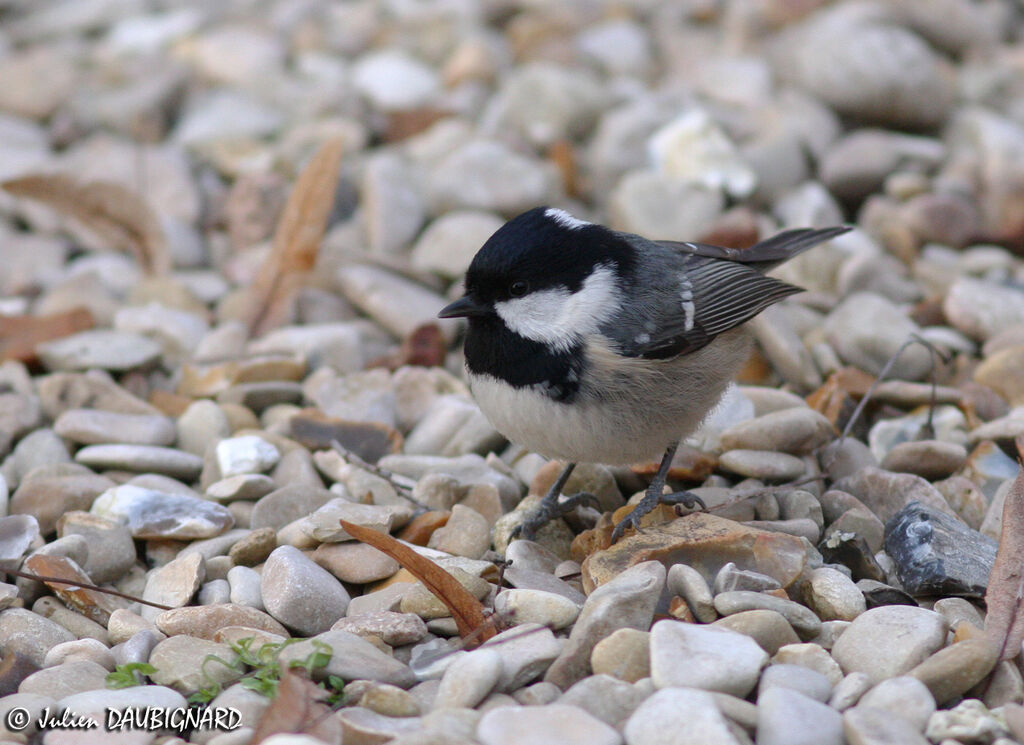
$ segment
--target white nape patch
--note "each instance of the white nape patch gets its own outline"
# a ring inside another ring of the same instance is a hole
[[[619,293],[613,268],[603,264],[596,267],[577,292],[571,294],[565,286],[533,292],[521,297],[495,303],[496,312],[510,330],[528,339],[546,344],[558,351],[567,351],[584,336],[597,332],[601,324],[619,308]]]
[[[681,307],[684,314],[684,328],[687,332],[693,329],[695,317],[695,305],[693,301],[692,284],[684,274],[681,279],[681,288],[680,293],[681,303]]]
[[[558,208],[548,208],[545,212],[545,216],[550,218],[563,227],[572,230],[577,230],[593,223],[578,219],[566,211]]]

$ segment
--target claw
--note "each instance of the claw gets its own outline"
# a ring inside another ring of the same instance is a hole
[[[649,491],[630,513],[615,526],[611,535],[611,544],[615,544],[622,536],[627,528],[631,527],[640,531],[640,520],[660,504],[677,505],[681,504],[693,509],[698,505],[706,511],[706,505],[700,497],[689,492],[676,492],[668,494],[654,493]]]
[[[585,492],[581,492],[556,501],[542,501],[541,505],[524,520],[522,524],[515,527],[510,535],[512,539],[521,537],[527,540],[534,540],[537,532],[542,527],[552,520],[562,517],[572,512],[579,506],[589,504],[595,507],[599,507],[599,501],[595,495]]]

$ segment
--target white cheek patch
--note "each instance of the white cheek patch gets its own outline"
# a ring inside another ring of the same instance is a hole
[[[545,216],[553,220],[561,226],[570,230],[577,230],[591,224],[591,223],[578,219],[564,210],[556,208],[548,208],[545,212]]]
[[[619,308],[619,295],[612,268],[601,265],[588,277],[579,291],[571,293],[564,287],[536,291],[525,296],[495,303],[495,310],[510,330],[526,338],[543,343],[559,351],[567,351],[584,336],[597,332],[601,324]]]

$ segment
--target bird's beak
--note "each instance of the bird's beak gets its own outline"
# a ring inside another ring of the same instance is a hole
[[[480,316],[489,312],[489,306],[484,305],[475,300],[471,295],[466,295],[444,307],[438,314],[438,318],[450,318]]]

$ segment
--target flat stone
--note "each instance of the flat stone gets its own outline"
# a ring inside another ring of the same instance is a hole
[[[780,451],[784,453],[801,454],[809,453],[830,441],[835,435],[833,426],[824,416],[810,408],[793,408],[775,411],[753,419],[740,422],[723,431],[721,437],[722,446],[726,451],[739,450]]]
[[[834,686],[838,684],[843,677],[843,672],[838,664],[824,647],[814,642],[791,644],[781,647],[771,659],[772,665],[783,664],[790,664],[803,666],[822,674]]]
[[[645,700],[633,713],[625,725],[624,732],[629,745],[739,745],[740,741],[731,733],[728,722],[719,709],[712,694],[705,691],[682,687],[672,687],[659,690]]]
[[[282,545],[271,553],[264,565],[261,577],[262,600],[267,610],[274,618],[305,636],[310,636],[326,631],[345,614],[350,598],[343,585],[333,576],[294,547]]]
[[[821,702],[829,702],[833,687],[830,681],[823,674],[798,664],[770,664],[763,672],[759,681],[758,693],[760,697],[768,689],[774,686],[778,686],[797,691],[814,700]]]
[[[280,460],[281,454],[275,446],[263,438],[253,435],[222,439],[215,447],[215,458],[222,478],[246,474],[256,474],[268,471]]]
[[[884,522],[888,522],[895,514],[915,500],[927,506],[955,517],[955,513],[938,490],[923,478],[909,474],[898,474],[868,466],[859,469],[852,475],[842,479],[834,484],[835,489],[849,493],[858,499],[873,513]]]
[[[1000,331],[1016,324],[1024,323],[1024,300],[1016,289],[998,283],[965,276],[957,279],[950,287],[943,301],[943,311],[955,327],[975,340],[984,341],[994,336]]]
[[[92,514],[125,523],[135,538],[166,538],[186,540],[208,538],[222,533],[233,525],[234,519],[225,507],[209,501],[187,496],[156,491],[126,484],[106,491],[95,500],[91,509]]]
[[[100,584],[120,579],[134,566],[137,559],[137,551],[130,530],[118,522],[80,511],[70,511],[63,514],[57,522],[57,530],[60,537],[75,535],[83,537],[88,544],[89,549],[83,568],[95,582]]]
[[[620,628],[648,629],[665,582],[666,568],[658,562],[646,561],[634,565],[592,592],[589,596],[571,632],[565,648],[547,672],[545,679],[564,689],[589,673],[590,657],[595,645],[612,632]]]
[[[162,350],[158,343],[140,334],[108,330],[90,330],[52,341],[37,345],[36,351],[42,362],[50,371],[82,371],[94,368],[121,372],[153,364],[161,356]]]
[[[885,545],[886,552],[894,561],[896,573],[904,589],[913,596],[953,594],[970,597],[984,597],[996,553],[997,543],[991,538],[968,527],[964,522],[916,501],[910,503],[891,518],[886,524]]]
[[[926,685],[939,705],[945,704],[965,693],[985,678],[992,670],[998,661],[998,648],[986,638],[968,638],[938,651],[910,670],[908,674]]]
[[[455,555],[477,559],[482,557],[491,545],[490,526],[485,518],[474,510],[460,504],[452,506],[451,516],[445,526],[434,531],[427,546]]]
[[[378,636],[386,645],[399,646],[420,642],[428,633],[426,625],[420,617],[414,614],[389,611],[376,611],[347,616],[340,619],[332,626],[331,630],[347,631],[360,636]]]
[[[215,603],[232,603],[245,606],[252,607],[258,610],[265,610],[262,598],[259,573],[247,566],[233,566],[227,571],[228,594],[227,598],[213,601]],[[204,597],[202,604],[209,604]]]
[[[283,626],[266,613],[250,607],[229,603],[225,604],[198,606],[190,606],[164,611],[154,621],[157,628],[167,635],[185,634],[204,639],[213,639],[219,629],[230,626],[239,626],[266,632],[287,638],[289,633]]]
[[[152,571],[147,578],[143,599],[155,603],[175,608],[187,605],[202,584],[205,578],[205,561],[200,554],[195,553],[187,556],[182,556]],[[142,606],[141,611],[142,617],[152,621],[161,613],[160,609],[149,606]]]
[[[450,708],[454,707],[473,708],[483,700],[495,687],[501,677],[502,669],[502,657],[495,650],[484,647],[460,656],[449,665],[441,679],[434,704],[435,708]]]
[[[102,444],[83,447],[75,454],[75,460],[91,468],[98,469],[124,470],[139,473],[157,473],[191,482],[198,477],[202,469],[202,459],[190,453],[175,449],[145,445]]]
[[[830,707],[789,688],[774,686],[763,691],[758,699],[757,738],[759,745],[845,745],[841,715]]]
[[[929,741],[921,734],[921,730],[902,717],[891,712],[867,706],[858,706],[845,711],[843,715],[843,729],[848,745],[928,745]]]
[[[257,500],[276,489],[277,485],[273,479],[263,474],[246,473],[222,479],[211,484],[205,489],[205,497],[224,503],[240,500]]]
[[[334,498],[334,494],[324,488],[298,485],[281,487],[258,500],[253,509],[250,520],[250,527],[254,529],[269,527],[278,530],[290,523],[312,513]]]
[[[131,414],[154,415],[158,416],[162,413],[152,405],[132,394],[112,380],[106,372],[99,370],[95,370],[85,373],[54,373],[38,379],[38,391],[42,408],[48,419],[55,420],[67,409],[87,408]]]
[[[207,399],[202,399],[192,402],[176,421],[177,438],[179,449],[203,457],[208,447],[219,440],[229,436],[231,432],[230,423],[224,410],[214,402]]]
[[[9,608],[0,612],[0,641],[7,652],[22,654],[38,667],[42,667],[47,651],[60,643],[70,641],[75,638],[71,632],[55,622],[37,613],[21,608]]]
[[[744,698],[755,686],[762,667],[768,663],[768,655],[749,637],[723,628],[688,624],[676,621],[665,620],[655,623],[651,630],[651,675],[656,688],[678,686],[725,692]]]
[[[857,671],[866,673],[876,683],[908,672],[944,645],[947,628],[946,620],[939,614],[922,608],[900,605],[872,608],[856,618],[832,647],[832,655],[846,673]]]
[[[805,464],[801,459],[785,453],[759,450],[734,449],[726,452],[719,456],[719,465],[725,470],[744,477],[755,478],[771,483],[791,481],[802,476],[805,470]]]
[[[559,630],[572,624],[577,618],[580,612],[580,606],[561,595],[540,590],[522,589],[509,589],[501,592],[495,597],[494,610],[513,624],[535,623]]]
[[[715,607],[722,615],[727,616],[735,613],[757,609],[773,610],[783,615],[798,634],[805,638],[812,638],[820,631],[821,621],[813,612],[799,603],[764,593],[748,591],[732,591],[715,595]]]
[[[605,583],[628,567],[649,560],[658,560],[666,566],[683,563],[696,568],[710,583],[723,565],[731,561],[740,568],[756,571],[774,577],[784,587],[790,585],[802,571],[806,560],[803,541],[795,537],[743,526],[733,521],[703,512],[698,512],[624,537],[612,547],[592,553],[582,564],[584,589],[590,590]]]
[[[923,732],[931,716],[936,710],[936,701],[927,686],[915,677],[907,675],[887,679],[880,682],[864,693],[857,703],[859,708],[869,708],[881,711],[903,719],[918,732]]]
[[[504,707],[488,711],[479,722],[476,734],[482,745],[513,745],[527,742],[539,745],[621,745],[622,737],[616,730],[580,708],[558,704],[550,704],[545,706],[523,707]]]
[[[408,666],[385,653],[368,641],[346,631],[333,630],[322,633],[303,641],[284,647],[278,655],[279,662],[284,665],[293,660],[302,660],[317,650],[313,643],[326,644],[333,651],[327,666],[313,670],[313,679],[322,680],[333,674],[346,680],[370,680],[393,685],[403,688],[410,688],[416,681],[416,677]]]
[[[497,692],[505,692],[514,691],[535,680],[551,668],[552,664],[569,645],[554,636],[550,629],[534,624],[522,624],[497,635],[484,643],[483,647],[492,648],[500,655],[502,662],[502,672],[496,687]]]
[[[633,684],[641,679],[650,676],[650,632],[631,628],[621,628],[596,644],[591,655],[591,665],[594,675],[608,675]]]
[[[743,634],[753,639],[768,655],[773,655],[784,645],[797,644],[800,640],[793,628],[783,615],[774,610],[756,609],[736,613],[716,620],[713,625]]]
[[[773,577],[755,571],[738,569],[732,562],[726,564],[719,570],[714,579],[713,591],[715,595],[733,591],[746,591],[761,592],[780,589],[780,583]]]
[[[398,572],[400,567],[397,561],[369,545],[355,542],[327,543],[319,545],[311,556],[312,560],[342,581],[357,584],[364,584],[388,578]]]
[[[173,421],[166,417],[105,411],[96,409],[71,409],[62,413],[54,424],[54,430],[63,437],[82,444],[120,443],[159,446],[171,445],[175,441],[176,434]]]
[[[865,673],[855,672],[844,676],[834,687],[832,695],[828,703],[836,710],[842,712],[854,706],[872,685],[871,680]]]
[[[211,684],[224,683],[237,677],[237,671],[230,666],[237,660],[237,655],[229,645],[182,634],[171,636],[157,644],[151,653],[149,661],[157,670],[148,677],[155,683],[184,692],[190,692]],[[206,664],[207,657],[212,655],[221,659],[228,664]]]
[[[277,546],[277,540],[276,531],[270,528],[261,528],[250,532],[241,538],[231,546],[228,552],[228,557],[235,566],[249,567],[262,564]]]
[[[828,567],[821,567],[811,571],[809,580],[804,590],[805,599],[809,607],[824,621],[835,620],[851,621],[866,610],[866,604],[863,594],[853,581],[846,574]]]
[[[57,700],[85,691],[105,689],[108,670],[100,664],[90,660],[69,660],[55,666],[38,671],[24,679],[18,689],[19,693],[27,693],[47,696]]]
[[[881,462],[880,467],[889,471],[914,474],[931,481],[948,477],[961,467],[967,458],[967,450],[962,445],[936,440],[925,440],[921,441],[899,443],[892,448]]]

